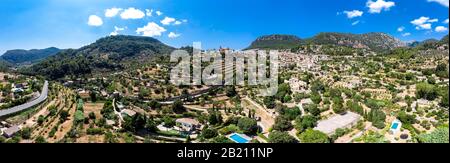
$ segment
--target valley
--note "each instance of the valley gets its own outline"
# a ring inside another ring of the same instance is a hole
[[[174,48],[150,37],[120,35],[104,37],[89,45],[76,49],[59,50],[55,53],[36,60],[11,62],[12,53],[0,60],[0,112],[31,101],[39,96],[48,85],[48,98],[21,111],[0,115],[1,142],[16,143],[413,143],[448,142],[448,122],[449,52],[448,35],[441,40],[421,42],[408,44],[384,33],[350,34],[345,33],[321,33],[311,38],[304,39],[291,35],[275,35],[261,36],[242,51],[251,53],[275,51],[279,54],[278,90],[274,96],[258,96],[258,90],[268,86],[262,85],[174,85],[171,81],[171,73],[178,62],[170,62],[170,53],[175,50],[187,50],[190,56],[195,50],[191,47]],[[212,52],[225,56],[240,50],[221,48],[200,51],[203,55]],[[214,66],[224,70],[230,65],[220,63]],[[213,64],[211,62],[202,62],[202,67]],[[236,73],[233,71],[223,71],[223,75]],[[20,59],[22,54],[16,54]]]

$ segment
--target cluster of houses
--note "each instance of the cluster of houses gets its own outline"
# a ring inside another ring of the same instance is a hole
[[[293,78],[289,79],[289,81],[286,81],[284,82],[289,83],[291,90],[294,93],[308,93],[311,91],[308,89],[308,85],[307,83],[303,81],[298,79],[299,78]]]
[[[2,88],[8,88],[8,90],[3,89],[3,91],[0,90],[0,105],[2,105],[8,102],[9,101],[5,100],[8,96],[12,99],[20,98],[21,93],[22,93],[29,89],[30,87],[29,83],[27,82],[31,80],[32,79],[26,79],[28,80],[24,82],[10,83],[6,81],[2,80],[0,80],[0,85],[4,87]],[[29,94],[22,97],[29,96],[36,96],[36,94]],[[14,76],[11,78],[10,76],[10,79],[13,79],[18,78]],[[38,80],[34,79],[34,83],[35,82]]]
[[[342,77],[341,81],[338,81],[333,84],[333,87],[338,88],[354,89],[360,87],[362,84],[362,82],[359,77],[353,76],[345,76],[343,77]]]
[[[286,68],[292,65],[294,65],[301,71],[316,72],[320,72],[320,67],[321,69],[319,62],[322,61],[327,60],[330,58],[326,55],[310,55],[304,52],[305,53],[295,53],[282,51],[279,53],[280,67]]]

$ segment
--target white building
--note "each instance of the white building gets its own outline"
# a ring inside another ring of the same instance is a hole
[[[201,128],[201,124],[196,120],[191,118],[181,118],[176,120],[176,123],[180,125],[181,128],[185,131],[194,131]]]
[[[336,115],[326,120],[320,121],[318,123],[317,127],[314,128],[314,130],[317,130],[322,132],[330,136],[331,135],[333,135],[336,130],[340,128],[342,129],[346,128],[350,128],[356,125],[361,118],[362,117],[358,114],[351,112],[347,112],[346,114],[342,115]]]
[[[303,81],[298,79],[299,78],[291,78],[288,82],[291,88],[291,91],[294,93],[309,93],[308,89],[308,85],[307,83]]]

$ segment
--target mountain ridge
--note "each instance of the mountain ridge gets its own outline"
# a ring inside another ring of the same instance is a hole
[[[361,34],[344,33],[332,32],[322,32],[310,38],[302,39],[294,35],[282,35],[286,38],[299,38],[297,39],[286,39],[281,41],[278,39],[260,39],[263,38],[273,38],[273,36],[278,36],[277,34],[273,35],[267,35],[258,37],[255,41],[252,42],[250,46],[245,49],[257,49],[262,47],[262,49],[278,49],[283,48],[287,49],[294,48],[301,45],[308,44],[331,45],[345,46],[355,48],[363,48],[372,50],[376,51],[381,50],[390,50],[394,48],[401,47],[405,47],[406,43],[392,36],[385,33],[377,32],[373,32]],[[278,45],[274,46],[260,46],[269,44],[275,40],[277,42],[288,42],[287,46],[282,46]]]
[[[78,75],[89,74],[94,71],[110,71],[124,68],[123,62],[129,60],[142,60],[147,57],[160,54],[167,54],[174,50],[175,48],[169,46],[156,39],[149,37],[119,35],[121,36],[110,36],[101,38],[93,43],[78,49],[70,49],[64,50],[55,55],[48,58],[30,67],[21,69],[22,73],[33,75],[40,75],[45,76],[51,79],[56,79],[64,77],[68,75]]]
[[[46,58],[55,54],[61,51],[62,50],[55,47],[48,47],[50,48],[40,49],[32,49],[28,50],[20,49],[9,50],[7,51],[2,55],[0,57],[1,58],[9,63],[16,64],[33,63]]]

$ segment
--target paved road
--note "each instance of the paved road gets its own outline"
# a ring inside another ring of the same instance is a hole
[[[44,85],[41,92],[40,96],[36,99],[27,103],[17,106],[7,109],[0,110],[0,117],[8,115],[22,111],[30,108],[38,104],[39,104],[47,99],[48,95],[48,81],[45,81]]]

